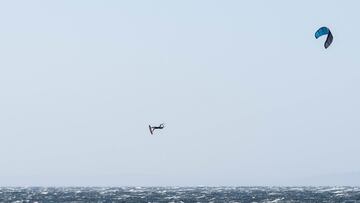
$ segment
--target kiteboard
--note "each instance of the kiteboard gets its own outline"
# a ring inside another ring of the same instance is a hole
[[[152,127],[149,125],[149,129],[152,136],[153,132]]]

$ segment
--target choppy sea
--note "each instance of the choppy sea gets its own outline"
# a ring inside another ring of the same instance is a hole
[[[59,187],[55,188],[35,187],[2,187],[0,190],[0,202],[12,202],[23,203],[27,202],[36,203],[68,202],[70,203],[93,202],[97,203],[124,202],[134,202],[138,203],[147,202],[245,202],[260,202],[269,202],[273,203],[290,202],[312,202],[316,203],[321,202],[344,202],[349,203],[360,202],[360,187]]]

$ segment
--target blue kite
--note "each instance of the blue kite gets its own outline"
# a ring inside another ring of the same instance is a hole
[[[324,46],[326,50],[331,44],[333,40],[333,36],[330,30],[328,30],[330,29],[326,27],[322,27],[318,29],[315,33],[315,38],[317,39],[322,36],[325,35],[327,35],[326,42],[325,40]]]

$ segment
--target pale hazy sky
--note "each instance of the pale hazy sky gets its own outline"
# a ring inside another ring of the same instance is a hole
[[[153,1],[140,0],[114,1],[65,0],[61,1],[13,1],[0,2],[0,157],[0,185],[87,186],[160,185],[276,185],[323,184],[315,178],[324,177],[331,184],[344,184],[341,179],[331,178],[343,174],[357,174],[360,170],[360,106],[360,74],[359,1],[319,0],[290,1],[286,0],[216,1],[209,0]],[[314,33],[320,26],[329,26],[334,36],[334,42],[327,51],[322,47],[326,37],[315,40]],[[150,137],[147,125],[166,122],[166,128]],[[359,183],[360,178],[350,184]]]

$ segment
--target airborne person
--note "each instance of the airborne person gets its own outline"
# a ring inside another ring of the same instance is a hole
[[[150,126],[149,124],[149,129],[151,134],[153,134],[154,130],[157,129],[163,129],[165,127],[163,123],[158,126]]]

